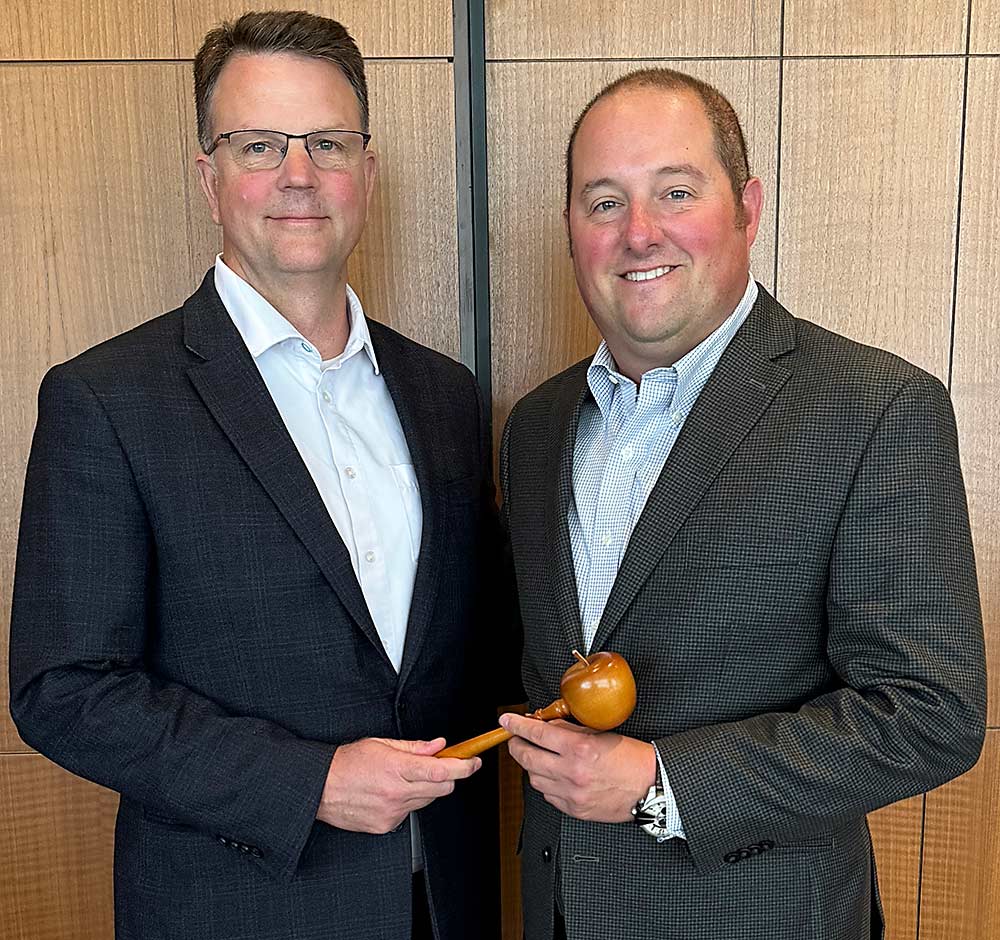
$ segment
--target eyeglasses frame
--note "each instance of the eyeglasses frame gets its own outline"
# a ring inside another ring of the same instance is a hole
[[[207,156],[213,155],[222,140],[230,141],[232,134],[253,133],[280,134],[286,138],[286,143],[281,160],[273,169],[280,167],[287,155],[288,149],[288,142],[295,139],[301,139],[305,150],[309,158],[318,169],[322,169],[316,163],[306,143],[307,138],[316,134],[348,133],[357,135],[362,138],[362,152],[366,151],[372,135],[366,132],[350,129],[333,128],[314,131],[303,134],[292,134],[272,129],[254,128],[236,130],[219,134],[205,152]]]

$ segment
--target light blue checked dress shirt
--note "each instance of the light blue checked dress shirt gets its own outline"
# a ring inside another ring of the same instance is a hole
[[[757,297],[757,286],[751,276],[745,294],[733,313],[710,336],[670,367],[658,368],[642,374],[639,385],[620,373],[605,342],[601,342],[586,375],[592,397],[582,405],[574,450],[573,493],[568,519],[585,647],[589,651],[631,534],[687,416],[730,341],[745,320]],[[685,836],[663,765],[657,752],[664,789],[668,799],[668,826],[677,837]],[[669,634],[664,635],[663,644],[670,643]]]

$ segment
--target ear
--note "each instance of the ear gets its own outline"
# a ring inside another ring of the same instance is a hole
[[[566,233],[569,255],[572,260],[573,257],[573,251],[572,236],[570,226],[569,212],[568,208],[564,208],[562,212],[562,216],[564,227]]]
[[[741,200],[745,224],[748,250],[755,240],[759,226],[763,202],[763,187],[760,179],[752,176],[747,182],[744,188]]]
[[[366,203],[369,208],[374,190],[377,174],[377,154],[372,150],[366,150],[364,153],[364,168],[366,192]]]
[[[218,225],[222,224],[219,210],[217,170],[212,157],[203,153],[198,153],[195,158],[196,167],[201,187],[207,201],[213,221]]]

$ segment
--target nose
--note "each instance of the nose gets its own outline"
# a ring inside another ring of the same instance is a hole
[[[298,188],[314,188],[317,180],[317,169],[305,147],[305,141],[300,139],[290,139],[288,143],[288,148],[280,166],[280,182],[283,187]]]
[[[643,254],[658,245],[662,239],[662,234],[654,214],[644,202],[634,201],[629,204],[626,220],[625,239],[629,249],[638,254]]]

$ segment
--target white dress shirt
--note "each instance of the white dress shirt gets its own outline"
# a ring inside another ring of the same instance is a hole
[[[744,295],[732,314],[706,339],[671,366],[654,369],[642,375],[638,384],[619,372],[606,343],[602,341],[586,374],[591,395],[581,409],[574,452],[573,491],[568,518],[584,643],[589,651],[633,530],[688,415],[730,341],[748,315],[757,297],[757,285],[751,276]],[[666,772],[657,750],[661,781],[668,800],[668,827],[676,837],[684,838],[683,828]],[[663,636],[664,645],[670,642],[668,627]]]
[[[400,669],[422,531],[422,510],[412,461],[396,410],[380,370],[360,301],[350,286],[346,287],[350,333],[343,353],[323,362],[318,351],[261,294],[229,268],[219,254],[215,267],[215,288],[251,354],[286,427],[344,543],[385,652],[397,673]],[[415,817],[411,814],[415,871],[419,864],[419,845]]]

